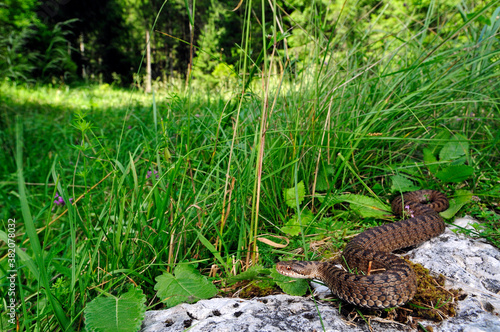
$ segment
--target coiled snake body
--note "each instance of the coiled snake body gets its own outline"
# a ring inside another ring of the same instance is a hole
[[[321,280],[329,287],[333,294],[348,302],[361,307],[379,309],[400,306],[413,298],[417,288],[416,276],[413,270],[405,260],[391,253],[392,251],[421,243],[442,233],[446,226],[438,213],[447,209],[449,205],[448,200],[444,194],[431,190],[421,190],[407,193],[394,199],[391,205],[394,213],[400,215],[404,211],[412,217],[395,223],[383,225],[369,229],[358,235],[348,243],[342,255],[348,267],[365,273],[370,269],[384,269],[382,273],[363,275],[357,275],[346,271],[336,266],[331,262],[295,261],[285,261],[277,263],[276,269],[281,274],[297,278],[315,278]]]

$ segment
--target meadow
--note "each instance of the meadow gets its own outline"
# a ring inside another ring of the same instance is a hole
[[[500,243],[498,204],[500,195],[499,154],[500,126],[500,47],[494,17],[489,25],[475,24],[488,8],[451,29],[428,31],[382,38],[375,52],[370,45],[360,44],[349,50],[341,49],[342,34],[313,45],[309,60],[280,71],[278,49],[253,73],[246,64],[239,75],[230,74],[215,85],[183,80],[154,84],[154,94],[107,85],[31,85],[2,82],[0,94],[1,189],[0,269],[8,277],[11,259],[15,260],[18,321],[20,330],[43,331],[97,329],[101,322],[96,307],[103,311],[122,301],[122,325],[136,329],[145,310],[165,308],[179,303],[236,291],[235,281],[250,280],[273,282],[272,267],[280,259],[320,259],[340,250],[353,234],[393,219],[387,204],[400,192],[418,189],[435,189],[446,193],[453,203],[446,220],[452,222],[455,215],[471,214],[484,223],[471,236],[483,237],[498,247]],[[195,285],[188,295],[171,294],[173,284],[181,287],[188,279]],[[7,306],[9,279],[1,278],[3,306]],[[11,328],[7,311],[2,311],[0,330]],[[14,240],[16,256],[9,254],[9,238]]]

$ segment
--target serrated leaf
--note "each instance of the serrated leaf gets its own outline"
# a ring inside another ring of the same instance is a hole
[[[166,272],[155,279],[157,282],[155,286],[159,298],[165,303],[168,308],[184,302],[189,303],[194,303],[201,299],[207,299],[217,295],[217,288],[203,276],[192,265],[182,264],[175,267],[173,275]]]
[[[296,208],[296,198],[295,187],[291,187],[293,188],[284,189],[284,196],[286,205],[292,208]],[[305,195],[305,186],[303,181],[301,181],[297,184],[298,196],[299,204],[301,204],[304,199]]]
[[[469,144],[466,138],[462,136],[457,134],[453,138],[452,140],[444,145],[439,154],[440,161],[450,161],[458,159],[466,155],[469,148]]]
[[[450,165],[461,165],[465,164],[466,160],[467,160],[466,156],[462,156],[462,157],[456,159],[450,162]]]
[[[286,224],[281,229],[281,231],[292,236],[297,236],[295,235],[301,234],[300,233],[302,229],[306,229],[310,224],[314,218],[314,216],[309,210],[305,209],[302,213],[300,223],[297,215],[292,216]]]
[[[463,206],[472,200],[472,192],[465,190],[457,190],[453,198],[449,200],[449,204],[450,204],[449,208],[445,211],[441,212],[440,215],[444,218],[449,219],[453,217]]]
[[[445,168],[436,173],[436,177],[442,181],[447,183],[448,182],[453,182],[455,183],[462,182],[469,178],[474,172],[473,167],[466,165],[453,165]]]
[[[128,291],[120,297],[100,297],[95,299],[88,303],[84,311],[86,329],[95,332],[101,331],[105,332],[122,331],[138,331],[144,318],[146,298],[141,289],[137,287],[131,286]]]
[[[391,176],[392,185],[391,187],[391,191],[394,192],[402,192],[418,190],[420,188],[417,186],[415,186],[413,182],[409,179],[401,175],[393,175],[395,176]]]
[[[301,296],[305,295],[308,289],[308,279],[301,279],[293,278],[286,276],[282,275],[274,269],[271,272],[271,276],[281,289],[286,293],[293,296]]]
[[[370,217],[379,218],[386,216],[391,209],[389,205],[385,204],[378,200],[373,198],[361,195],[351,194],[341,195],[341,196],[337,198],[344,202],[350,203],[350,209],[364,218]]]

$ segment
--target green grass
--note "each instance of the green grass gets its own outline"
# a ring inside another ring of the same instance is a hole
[[[199,89],[196,81],[187,90],[159,91],[154,97],[105,85],[74,88],[2,84],[0,94],[1,110],[1,203],[3,233],[9,218],[16,218],[16,244],[27,251],[17,256],[20,330],[41,330],[84,329],[83,311],[87,303],[103,294],[122,295],[132,283],[143,288],[149,309],[162,309],[161,299],[156,297],[155,278],[180,263],[191,262],[206,276],[214,263],[221,269],[215,279],[224,279],[258,262],[269,268],[283,254],[300,246],[306,250],[302,258],[315,258],[318,254],[309,247],[311,237],[332,236],[333,246],[341,249],[346,236],[381,222],[372,218],[362,219],[341,205],[329,205],[330,200],[345,192],[374,196],[387,203],[392,195],[390,176],[404,175],[420,188],[438,189],[452,196],[457,189],[467,189],[482,200],[465,208],[476,212],[494,211],[499,195],[500,76],[498,43],[493,36],[481,44],[467,38],[470,21],[445,34],[437,34],[424,48],[413,35],[397,41],[397,47],[380,48],[378,53],[360,45],[350,50],[329,49],[322,38],[297,76],[270,76],[276,63],[266,58],[267,68],[243,95],[237,84],[230,90]],[[475,170],[473,176],[459,183],[442,183],[424,163],[424,148],[439,149],[459,133],[471,144],[464,161]],[[293,216],[308,208],[318,226],[313,232],[291,237],[289,247],[278,250],[255,240],[266,233],[287,237],[280,229]],[[294,208],[285,204],[283,190],[305,182],[305,198],[300,203],[298,190]],[[488,238],[499,245],[498,219],[486,225]],[[2,241],[0,265],[3,275],[7,270],[6,245]],[[56,193],[75,205],[58,206],[53,203]],[[341,45],[341,35],[330,41],[331,45]],[[9,326],[3,313],[1,330]],[[1,278],[3,299],[6,282]]]

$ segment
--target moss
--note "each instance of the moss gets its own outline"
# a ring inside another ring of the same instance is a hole
[[[221,290],[221,295],[230,297],[235,296],[242,298],[246,298],[261,297],[269,295],[281,293],[281,290],[277,287],[273,281],[267,280],[242,280],[244,281],[239,281],[227,288]]]
[[[419,264],[415,264],[410,262],[418,278],[418,286],[416,295],[410,303],[405,306],[413,309],[413,315],[419,317],[435,321],[440,321],[456,315],[456,305],[460,295],[461,290],[444,288],[445,277],[441,275],[434,277],[429,274],[429,270]]]

